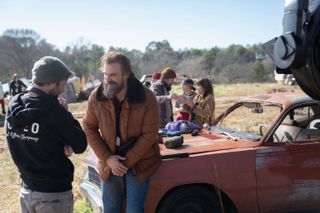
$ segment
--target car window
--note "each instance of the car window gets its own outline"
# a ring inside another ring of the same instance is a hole
[[[320,138],[320,106],[317,104],[313,104],[313,105],[294,108],[294,109],[289,111],[275,131],[272,138],[274,142],[281,142],[298,143],[302,141],[319,140]]]
[[[272,125],[274,121],[280,113],[281,109],[279,106],[271,105],[261,105],[259,104],[255,106],[253,102],[251,106],[247,103],[239,107],[234,110],[225,117],[219,122],[216,124],[223,128],[229,128],[236,131],[240,131],[247,132],[251,134],[259,135],[263,135],[265,130]]]

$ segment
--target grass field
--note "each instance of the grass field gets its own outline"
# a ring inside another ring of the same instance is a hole
[[[15,213],[19,212],[18,194],[21,182],[16,169],[12,161],[6,144],[4,140],[4,130],[1,126],[0,131],[0,184],[0,213]],[[295,86],[286,86],[277,84],[241,84],[219,85],[215,85],[214,87],[216,102],[216,107],[217,115],[220,113],[233,103],[244,96],[267,92],[268,93],[282,91],[292,91],[299,90],[299,88]],[[85,203],[84,199],[79,190],[79,184],[81,183],[85,170],[85,166],[82,161],[87,152],[80,155],[73,155],[71,159],[75,166],[75,170],[73,186],[73,190],[75,197],[75,208],[74,212],[79,213],[88,213],[92,212]],[[69,108],[76,118],[81,121],[85,108],[87,102],[81,102],[83,103],[70,104]],[[172,92],[181,93],[180,86],[175,86]]]

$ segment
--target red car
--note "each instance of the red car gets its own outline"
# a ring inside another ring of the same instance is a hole
[[[239,101],[229,108],[215,120],[215,125],[207,129],[203,129],[198,136],[184,135],[184,145],[177,149],[167,149],[163,144],[159,144],[163,158],[162,166],[152,177],[145,205],[145,212],[150,213],[155,212],[164,213],[173,212],[178,213],[193,212],[197,213],[216,212],[242,212],[246,213],[255,212],[306,212],[320,210],[320,102],[315,101],[302,93],[282,93],[266,94]],[[87,199],[96,211],[101,211],[101,182],[95,167],[96,163],[96,158],[92,152],[85,161],[88,165],[88,171],[81,188]]]

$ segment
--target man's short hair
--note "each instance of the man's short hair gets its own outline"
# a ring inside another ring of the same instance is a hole
[[[175,71],[170,67],[166,67],[165,69],[161,71],[161,79],[173,79],[177,77]]]
[[[121,65],[122,72],[126,73],[130,75],[134,74],[133,73],[131,65],[129,58],[122,53],[118,52],[112,52],[114,51],[104,54],[101,58],[101,68],[106,64],[110,64],[117,63]]]

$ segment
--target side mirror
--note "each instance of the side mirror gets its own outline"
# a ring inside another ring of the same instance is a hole
[[[263,113],[263,109],[262,106],[258,106],[253,108],[250,110],[254,113]]]

